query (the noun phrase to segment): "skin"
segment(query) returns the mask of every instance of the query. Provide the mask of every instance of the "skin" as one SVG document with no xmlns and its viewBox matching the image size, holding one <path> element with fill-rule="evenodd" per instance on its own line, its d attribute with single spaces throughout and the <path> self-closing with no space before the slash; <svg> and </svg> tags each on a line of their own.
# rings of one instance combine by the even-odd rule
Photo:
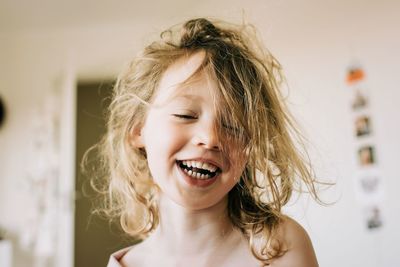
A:
<svg viewBox="0 0 400 267">
<path fill-rule="evenodd" d="M 143 127 L 134 129 L 130 140 L 135 147 L 146 149 L 149 167 L 155 181 L 160 188 L 160 225 L 150 237 L 127 252 L 120 261 L 122 266 L 133 267 L 160 266 L 160 262 L 165 266 L 208 266 L 260 266 L 260 262 L 251 253 L 247 241 L 239 231 L 233 227 L 227 215 L 227 194 L 237 182 L 246 165 L 246 155 L 241 150 L 242 145 L 237 143 L 228 143 L 229 150 L 223 153 L 221 147 L 221 139 L 215 131 L 217 120 L 213 92 L 218 89 L 216 82 L 201 72 L 184 89 L 178 86 L 197 70 L 204 58 L 203 51 L 195 54 L 177 61 L 167 69 L 163 76 Z M 308 235 L 301 226 L 291 219 L 287 218 L 279 231 L 279 236 L 287 242 L 289 250 L 284 256 L 274 262 L 271 266 L 305 266 L 310 267 L 317 266 L 315 255 Z M 221 173 L 212 185 L 205 187 L 193 186 L 185 181 L 175 161 L 191 159 L 212 161 L 221 169 Z"/>
</svg>

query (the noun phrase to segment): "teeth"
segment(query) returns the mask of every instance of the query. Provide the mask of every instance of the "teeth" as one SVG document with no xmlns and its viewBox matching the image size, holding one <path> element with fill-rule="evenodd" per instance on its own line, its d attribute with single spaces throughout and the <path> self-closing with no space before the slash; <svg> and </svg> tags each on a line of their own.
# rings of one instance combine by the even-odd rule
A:
<svg viewBox="0 0 400 267">
<path fill-rule="evenodd" d="M 207 170 L 211 172 L 215 172 L 217 169 L 217 167 L 209 163 L 196 161 L 182 161 L 183 164 L 189 167 L 194 167 L 203 169 Z"/>
<path fill-rule="evenodd" d="M 210 171 L 211 172 L 215 172 L 217 169 L 217 167 L 209 164 L 208 163 L 204 163 L 202 167 L 204 169 L 206 169 Z"/>
<path fill-rule="evenodd" d="M 184 173 L 185 172 L 190 176 L 196 179 L 198 179 L 202 180 L 211 178 L 211 176 L 209 174 L 205 175 L 207 174 L 202 174 L 195 172 L 191 171 L 193 170 L 188 170 L 184 169 Z"/>
</svg>

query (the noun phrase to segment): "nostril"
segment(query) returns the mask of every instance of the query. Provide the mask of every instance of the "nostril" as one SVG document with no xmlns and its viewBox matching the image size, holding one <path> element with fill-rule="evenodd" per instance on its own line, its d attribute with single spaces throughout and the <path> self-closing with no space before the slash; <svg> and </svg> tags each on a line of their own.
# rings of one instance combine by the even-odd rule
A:
<svg viewBox="0 0 400 267">
<path fill-rule="evenodd" d="M 206 149 L 215 150 L 220 150 L 220 145 L 218 144 L 202 143 L 200 145 L 206 148 Z"/>
<path fill-rule="evenodd" d="M 215 150 L 219 150 L 221 146 L 219 142 L 212 142 L 210 141 L 206 142 L 202 141 L 204 142 L 197 142 L 197 145 L 205 148 Z"/>
<path fill-rule="evenodd" d="M 193 137 L 193 142 L 195 145 L 214 150 L 219 150 L 221 146 L 221 140 L 219 140 L 218 136 L 215 132 L 213 128 L 208 130 L 205 128 L 201 128 L 203 129 L 198 128 L 195 135 Z"/>
</svg>

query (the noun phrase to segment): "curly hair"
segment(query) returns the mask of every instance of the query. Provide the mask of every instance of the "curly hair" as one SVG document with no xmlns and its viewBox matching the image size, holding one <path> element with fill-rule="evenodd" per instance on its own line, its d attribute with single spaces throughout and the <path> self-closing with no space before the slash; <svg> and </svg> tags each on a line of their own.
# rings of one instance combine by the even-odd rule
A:
<svg viewBox="0 0 400 267">
<path fill-rule="evenodd" d="M 201 67 L 216 79 L 219 88 L 218 99 L 222 104 L 218 109 L 221 121 L 228 120 L 237 130 L 234 136 L 245 141 L 248 161 L 240 179 L 228 195 L 228 214 L 231 221 L 247 238 L 253 255 L 265 265 L 269 264 L 270 260 L 285 254 L 285 246 L 277 237 L 278 228 L 283 217 L 281 209 L 289 200 L 294 190 L 305 185 L 313 197 L 318 200 L 313 172 L 306 153 L 301 153 L 302 137 L 285 105 L 279 88 L 284 80 L 279 62 L 266 50 L 258 39 L 254 27 L 248 24 L 238 25 L 198 18 L 172 27 L 161 33 L 159 40 L 150 44 L 135 58 L 118 78 L 114 87 L 112 99 L 108 112 L 107 132 L 101 142 L 96 146 L 100 161 L 101 180 L 95 180 L 96 187 L 106 199 L 98 210 L 110 217 L 119 219 L 121 227 L 129 235 L 142 239 L 146 238 L 159 224 L 157 197 L 158 190 L 152 178 L 148 167 L 145 150 L 133 147 L 129 141 L 129 135 L 133 128 L 142 125 L 145 120 L 147 110 L 156 91 L 162 75 L 167 68 L 179 58 L 200 51 L 205 51 L 204 61 Z"/>
</svg>

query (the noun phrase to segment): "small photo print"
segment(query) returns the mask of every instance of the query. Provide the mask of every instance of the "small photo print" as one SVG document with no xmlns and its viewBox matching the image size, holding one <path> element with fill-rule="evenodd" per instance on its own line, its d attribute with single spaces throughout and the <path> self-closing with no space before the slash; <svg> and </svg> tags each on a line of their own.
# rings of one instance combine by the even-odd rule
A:
<svg viewBox="0 0 400 267">
<path fill-rule="evenodd" d="M 373 194 L 377 192 L 379 188 L 380 184 L 380 180 L 378 176 L 370 175 L 369 176 L 365 176 L 361 177 L 360 182 L 361 187 L 363 192 L 366 194 Z"/>
<path fill-rule="evenodd" d="M 382 225 L 382 212 L 380 208 L 376 205 L 365 208 L 366 209 L 366 220 L 367 228 L 370 230 L 376 229 L 381 227 Z"/>
<path fill-rule="evenodd" d="M 358 171 L 355 175 L 355 197 L 363 206 L 367 206 L 376 205 L 376 203 L 382 203 L 385 197 L 383 182 L 380 172 L 375 168 L 367 168 Z"/>
<path fill-rule="evenodd" d="M 374 164 L 376 160 L 375 157 L 374 152 L 374 148 L 371 146 L 363 146 L 365 147 L 361 147 L 358 151 L 359 162 L 361 166 L 368 166 Z"/>
<path fill-rule="evenodd" d="M 365 79 L 365 73 L 363 69 L 359 66 L 353 66 L 348 69 L 346 77 L 346 80 L 348 84 L 353 84 L 357 82 L 359 82 Z"/>
<path fill-rule="evenodd" d="M 357 110 L 367 106 L 368 104 L 367 98 L 362 92 L 361 94 L 361 90 L 357 89 L 356 91 L 355 89 L 355 94 L 353 98 L 352 105 L 353 110 Z"/>
<path fill-rule="evenodd" d="M 357 137 L 360 137 L 369 135 L 371 132 L 371 127 L 370 118 L 367 116 L 359 116 L 361 117 L 357 117 L 355 121 L 355 132 Z"/>
</svg>

